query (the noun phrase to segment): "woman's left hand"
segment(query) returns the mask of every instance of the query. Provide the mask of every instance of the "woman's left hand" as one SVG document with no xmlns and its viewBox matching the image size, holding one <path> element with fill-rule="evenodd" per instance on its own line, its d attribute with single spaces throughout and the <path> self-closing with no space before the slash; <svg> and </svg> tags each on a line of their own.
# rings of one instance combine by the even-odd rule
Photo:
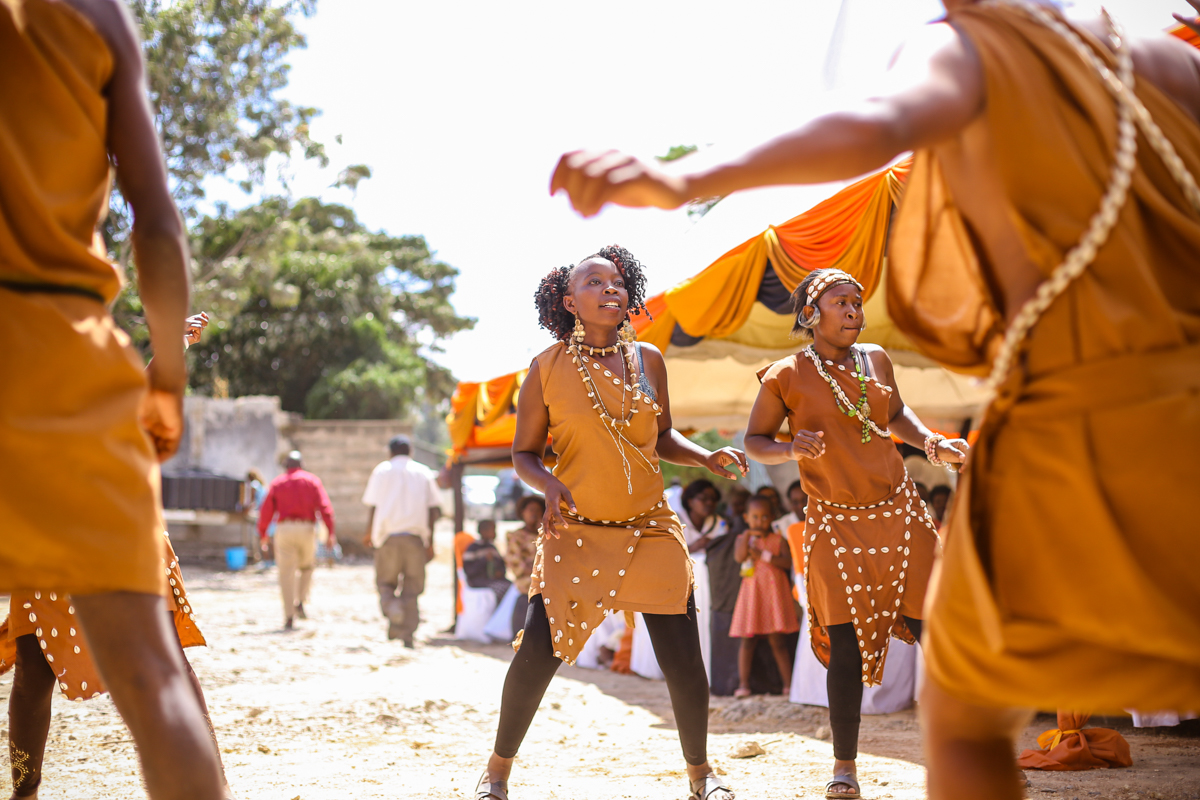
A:
<svg viewBox="0 0 1200 800">
<path fill-rule="evenodd" d="M 744 452 L 730 447 L 726 447 L 709 454 L 705 461 L 705 465 L 709 471 L 718 476 L 729 479 L 736 479 L 735 475 L 725 468 L 730 465 L 734 466 L 743 477 L 748 473 L 748 463 Z"/>
<path fill-rule="evenodd" d="M 937 455 L 942 461 L 953 464 L 960 464 L 964 463 L 970 450 L 970 446 L 966 440 L 960 438 L 956 439 L 949 439 L 938 442 L 936 452 Z"/>
<path fill-rule="evenodd" d="M 1200 34 L 1200 17 L 1189 18 L 1174 12 L 1173 17 L 1177 22 L 1181 23 L 1197 34 Z M 1197 0 L 1188 0 L 1188 2 L 1200 15 L 1200 2 Z"/>
</svg>

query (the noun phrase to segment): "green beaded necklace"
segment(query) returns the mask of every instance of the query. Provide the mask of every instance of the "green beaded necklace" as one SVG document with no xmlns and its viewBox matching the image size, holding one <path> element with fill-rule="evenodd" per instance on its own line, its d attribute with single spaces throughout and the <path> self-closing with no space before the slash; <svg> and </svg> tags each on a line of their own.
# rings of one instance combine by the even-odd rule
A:
<svg viewBox="0 0 1200 800">
<path fill-rule="evenodd" d="M 806 356 L 813 362 L 822 378 L 829 384 L 833 392 L 836 408 L 849 417 L 857 417 L 862 423 L 861 442 L 865 444 L 872 440 L 872 431 L 885 439 L 890 433 L 879 428 L 869 417 L 871 409 L 867 400 L 867 377 L 865 368 L 861 362 L 857 351 L 854 351 L 855 370 L 851 372 L 851 376 L 859 381 L 860 396 L 856 403 L 852 403 L 835 379 L 828 373 L 814 347 L 810 344 L 804 351 Z"/>
</svg>

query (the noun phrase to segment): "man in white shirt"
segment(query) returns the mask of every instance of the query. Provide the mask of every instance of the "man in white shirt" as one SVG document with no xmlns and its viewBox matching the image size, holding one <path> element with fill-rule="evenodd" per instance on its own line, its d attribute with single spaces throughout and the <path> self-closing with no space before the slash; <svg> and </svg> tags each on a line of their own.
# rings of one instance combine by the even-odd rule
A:
<svg viewBox="0 0 1200 800">
<path fill-rule="evenodd" d="M 425 566 L 434 556 L 432 541 L 433 526 L 441 515 L 440 500 L 434 472 L 410 458 L 411 444 L 405 436 L 396 436 L 389 441 L 392 458 L 375 466 L 361 501 L 370 507 L 364 544 L 373 548 L 377 585 L 382 613 L 389 620 L 388 639 L 402 639 L 407 648 L 414 647 L 413 636 L 419 622 L 418 597 L 423 592 L 425 581 Z"/>
</svg>

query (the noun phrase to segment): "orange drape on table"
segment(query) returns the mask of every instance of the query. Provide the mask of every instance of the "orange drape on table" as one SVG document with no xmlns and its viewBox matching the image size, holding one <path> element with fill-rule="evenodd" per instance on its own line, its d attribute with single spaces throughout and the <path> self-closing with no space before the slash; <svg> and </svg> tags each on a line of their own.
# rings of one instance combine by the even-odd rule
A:
<svg viewBox="0 0 1200 800">
<path fill-rule="evenodd" d="M 1059 711 L 1057 715 L 1058 728 L 1049 730 L 1038 736 L 1037 743 L 1041 749 L 1029 749 L 1022 752 L 1017 763 L 1023 769 L 1038 769 L 1052 771 L 1067 771 L 1103 768 L 1130 767 L 1132 763 L 1128 742 L 1115 730 L 1103 728 L 1083 728 L 1090 718 L 1090 714 Z"/>
</svg>

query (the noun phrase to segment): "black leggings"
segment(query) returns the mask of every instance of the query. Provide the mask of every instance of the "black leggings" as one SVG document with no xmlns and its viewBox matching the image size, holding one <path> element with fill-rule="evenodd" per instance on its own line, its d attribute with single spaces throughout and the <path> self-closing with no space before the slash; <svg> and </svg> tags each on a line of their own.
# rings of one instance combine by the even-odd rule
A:
<svg viewBox="0 0 1200 800">
<path fill-rule="evenodd" d="M 827 689 L 834 756 L 836 760 L 856 760 L 857 750 L 863 690 L 862 675 L 862 664 L 857 635 L 853 623 L 827 626 L 830 643 L 830 655 L 827 676 Z M 904 620 L 912 634 L 919 640 L 921 636 L 922 622 L 905 616 Z"/>
<path fill-rule="evenodd" d="M 706 762 L 709 687 L 701 653 L 694 598 L 689 597 L 686 614 L 669 615 L 647 614 L 643 617 L 668 688 L 685 760 L 690 765 L 697 766 Z M 550 628 L 541 595 L 530 598 L 521 646 L 510 665 L 504 684 L 500 717 L 494 751 L 501 758 L 515 758 L 547 688 L 561 661 L 554 656 Z"/>
</svg>

